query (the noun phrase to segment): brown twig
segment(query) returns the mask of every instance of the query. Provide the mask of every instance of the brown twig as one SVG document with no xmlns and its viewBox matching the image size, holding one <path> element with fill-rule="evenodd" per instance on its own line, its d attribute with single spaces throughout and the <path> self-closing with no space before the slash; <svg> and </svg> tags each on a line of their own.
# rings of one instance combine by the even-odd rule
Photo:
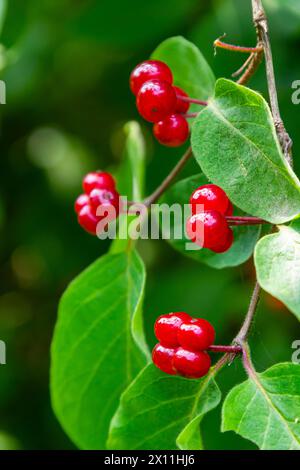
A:
<svg viewBox="0 0 300 470">
<path fill-rule="evenodd" d="M 254 289 L 251 298 L 248 310 L 245 318 L 241 328 L 238 334 L 234 340 L 234 343 L 237 344 L 242 345 L 246 339 L 252 323 L 256 310 L 259 301 L 261 289 L 260 286 L 257 281 L 256 281 Z"/>
<path fill-rule="evenodd" d="M 261 52 L 262 48 L 261 44 L 256 45 L 258 46 L 253 47 L 249 47 L 234 45 L 230 44 L 220 41 L 220 37 L 214 41 L 214 44 L 213 44 L 215 48 L 218 47 L 226 50 L 243 53 L 254 53 Z"/>
<path fill-rule="evenodd" d="M 252 61 L 254 57 L 254 53 L 251 53 L 249 56 L 239 69 L 230 75 L 234 78 L 242 74 L 243 71 L 249 66 Z"/>
<path fill-rule="evenodd" d="M 265 11 L 261 0 L 252 0 L 253 21 L 256 28 L 258 40 L 263 46 L 265 58 L 266 73 L 269 93 L 270 105 L 277 134 L 285 157 L 288 163 L 292 166 L 292 152 L 291 154 L 292 141 L 286 130 L 281 117 L 279 107 L 273 62 L 269 33 L 268 23 Z"/>
<path fill-rule="evenodd" d="M 248 66 L 243 74 L 239 79 L 237 82 L 238 84 L 245 85 L 251 78 L 255 73 L 259 66 L 262 60 L 263 54 L 263 49 L 258 52 L 253 54 L 252 60 L 250 62 Z"/>
</svg>

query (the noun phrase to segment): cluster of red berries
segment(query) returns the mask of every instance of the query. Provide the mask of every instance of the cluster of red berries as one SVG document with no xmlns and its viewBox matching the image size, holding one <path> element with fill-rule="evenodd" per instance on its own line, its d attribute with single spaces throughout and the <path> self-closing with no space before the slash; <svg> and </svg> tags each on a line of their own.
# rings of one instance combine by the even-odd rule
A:
<svg viewBox="0 0 300 470">
<path fill-rule="evenodd" d="M 78 216 L 78 221 L 82 228 L 91 234 L 96 235 L 98 223 L 105 218 L 107 222 L 114 219 L 118 216 L 120 209 L 120 197 L 118 192 L 116 191 L 114 178 L 109 173 L 98 171 L 89 173 L 83 178 L 83 186 L 84 194 L 82 194 L 75 200 L 75 211 Z M 100 206 L 102 210 L 98 211 Z"/>
<path fill-rule="evenodd" d="M 233 212 L 233 207 L 226 193 L 218 186 L 212 184 L 209 184 L 198 187 L 191 195 L 190 202 L 192 215 L 187 221 L 186 229 L 188 237 L 194 242 L 200 246 L 211 250 L 217 253 L 222 253 L 228 250 L 231 246 L 233 242 L 233 231 L 228 225 L 226 218 L 232 216 Z"/>
<path fill-rule="evenodd" d="M 184 312 L 175 312 L 169 314 L 160 316 L 156 321 L 154 331 L 159 342 L 154 348 L 152 354 L 153 363 L 165 373 L 173 375 L 180 375 L 189 378 L 199 378 L 207 374 L 211 365 L 211 361 L 210 357 L 206 351 L 213 343 L 215 339 L 215 332 L 213 327 L 207 320 L 194 318 Z"/>
<path fill-rule="evenodd" d="M 173 76 L 169 67 L 163 62 L 156 60 L 148 60 L 136 66 L 130 76 L 130 87 L 136 98 L 137 109 L 143 118 L 148 121 L 154 123 L 153 130 L 154 135 L 161 144 L 172 147 L 176 147 L 185 143 L 189 135 L 189 126 L 183 114 L 187 112 L 189 108 L 190 103 L 179 98 L 182 97 L 188 98 L 188 95 L 181 89 L 173 85 Z"/>
</svg>

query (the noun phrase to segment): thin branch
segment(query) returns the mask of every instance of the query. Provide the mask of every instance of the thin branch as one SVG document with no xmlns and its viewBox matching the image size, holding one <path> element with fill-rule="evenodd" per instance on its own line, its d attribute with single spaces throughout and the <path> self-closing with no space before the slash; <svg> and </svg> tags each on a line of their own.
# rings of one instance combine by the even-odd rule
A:
<svg viewBox="0 0 300 470">
<path fill-rule="evenodd" d="M 242 74 L 243 71 L 249 66 L 252 61 L 254 57 L 254 53 L 251 53 L 249 56 L 239 69 L 230 75 L 234 78 Z"/>
<path fill-rule="evenodd" d="M 243 53 L 255 53 L 260 52 L 262 51 L 262 47 L 259 43 L 256 47 L 249 47 L 234 45 L 230 44 L 220 41 L 220 37 L 214 41 L 214 44 L 213 44 L 215 48 L 218 47 L 226 50 Z"/>
<path fill-rule="evenodd" d="M 185 96 L 184 96 L 177 94 L 177 99 L 178 99 L 185 102 L 197 104 L 203 106 L 207 106 L 209 102 L 201 100 L 198 99 Z"/>
<path fill-rule="evenodd" d="M 248 310 L 245 318 L 241 328 L 238 334 L 234 340 L 234 343 L 241 345 L 246 339 L 249 331 L 252 324 L 253 320 L 259 300 L 260 296 L 261 289 L 260 286 L 257 281 L 256 281 L 254 289 L 251 298 Z"/>
<path fill-rule="evenodd" d="M 144 204 L 148 207 L 152 204 L 156 202 L 159 198 L 169 186 L 181 170 L 192 155 L 192 150 L 190 146 L 173 169 L 157 189 L 148 197 L 144 200 Z"/>
<path fill-rule="evenodd" d="M 238 84 L 245 85 L 251 78 L 254 75 L 258 68 L 262 60 L 263 54 L 263 50 L 259 52 L 255 53 L 247 68 L 243 74 L 239 79 L 237 82 Z"/>
<path fill-rule="evenodd" d="M 257 32 L 258 40 L 262 43 L 265 56 L 266 72 L 271 109 L 276 130 L 284 155 L 289 164 L 292 165 L 292 152 L 291 154 L 292 141 L 284 126 L 280 113 L 276 85 L 271 47 L 269 35 L 268 23 L 265 11 L 261 0 L 252 0 L 253 20 Z"/>
</svg>

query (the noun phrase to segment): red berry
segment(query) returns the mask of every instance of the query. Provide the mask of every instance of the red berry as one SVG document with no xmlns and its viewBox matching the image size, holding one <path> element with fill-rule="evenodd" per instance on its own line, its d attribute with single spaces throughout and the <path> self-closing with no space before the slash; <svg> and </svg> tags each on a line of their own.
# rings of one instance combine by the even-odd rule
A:
<svg viewBox="0 0 300 470">
<path fill-rule="evenodd" d="M 171 348 L 167 348 L 158 343 L 154 348 L 152 352 L 152 359 L 154 364 L 160 369 L 167 374 L 176 375 L 176 370 L 173 365 L 173 361 L 175 350 Z"/>
<path fill-rule="evenodd" d="M 96 216 L 93 210 L 90 205 L 85 205 L 80 211 L 78 215 L 78 221 L 82 228 L 84 228 L 87 232 L 91 234 L 96 235 L 97 227 L 98 221 L 99 223 L 99 218 L 97 217 Z"/>
<path fill-rule="evenodd" d="M 217 253 L 222 253 L 228 251 L 231 247 L 233 243 L 234 239 L 234 235 L 232 229 L 228 228 L 228 233 L 225 239 L 221 240 L 211 248 L 211 250 Z"/>
<path fill-rule="evenodd" d="M 225 214 L 227 216 L 232 216 L 233 214 L 233 206 L 231 202 L 230 200 Z"/>
<path fill-rule="evenodd" d="M 185 143 L 188 138 L 189 134 L 189 126 L 186 119 L 182 115 L 178 114 L 173 114 L 166 117 L 165 119 L 154 124 L 153 129 L 154 135 L 159 142 L 164 145 L 171 147 L 176 147 L 181 145 Z"/>
<path fill-rule="evenodd" d="M 189 322 L 184 322 L 180 327 L 177 335 L 179 343 L 182 348 L 194 351 L 201 351 L 205 350 L 214 343 L 215 337 L 215 331 L 213 327 L 207 320 L 203 319 L 193 319 Z"/>
<path fill-rule="evenodd" d="M 116 190 L 98 189 L 96 188 L 91 191 L 89 198 L 90 198 L 90 203 L 93 208 L 94 208 L 95 212 L 99 206 L 112 206 L 114 207 L 116 212 L 116 217 L 119 213 L 119 194 Z"/>
<path fill-rule="evenodd" d="M 84 177 L 83 182 L 83 188 L 86 194 L 90 194 L 90 193 L 94 188 L 103 189 L 114 189 L 115 187 L 115 181 L 113 177 L 109 173 L 103 172 L 97 171 L 99 172 L 93 172 L 89 173 Z"/>
<path fill-rule="evenodd" d="M 183 322 L 187 322 L 191 320 L 191 317 L 187 313 L 183 312 L 173 312 L 166 315 L 162 315 L 156 320 L 154 328 L 155 335 L 162 345 L 168 347 L 175 347 L 179 346 L 177 335 L 179 329 Z"/>
<path fill-rule="evenodd" d="M 165 81 L 156 80 L 152 80 L 144 83 L 140 89 L 137 96 L 137 107 L 139 112 L 144 119 L 150 122 L 156 122 L 160 121 L 173 112 L 176 106 L 176 95 L 172 85 Z"/>
<path fill-rule="evenodd" d="M 89 204 L 89 196 L 86 194 L 81 194 L 76 200 L 74 206 L 75 212 L 78 214 L 83 207 L 88 204 Z"/>
<path fill-rule="evenodd" d="M 177 100 L 176 104 L 175 113 L 186 113 L 188 110 L 190 106 L 190 103 L 186 101 L 181 100 L 178 96 L 182 96 L 186 98 L 188 98 L 188 94 L 180 88 L 176 86 L 173 87 L 177 96 Z"/>
<path fill-rule="evenodd" d="M 203 351 L 197 352 L 186 350 L 182 348 L 178 348 L 174 355 L 173 362 L 173 366 L 177 371 L 181 375 L 190 378 L 199 378 L 207 374 L 209 370 L 211 365 L 211 361 L 210 357 L 207 353 Z"/>
<path fill-rule="evenodd" d="M 168 66 L 163 62 L 156 60 L 149 60 L 141 63 L 135 67 L 130 76 L 130 87 L 134 95 L 137 95 L 142 85 L 146 82 L 150 80 L 163 80 L 172 85 L 173 79 L 172 72 Z"/>
<path fill-rule="evenodd" d="M 227 210 L 230 203 L 229 199 L 223 189 L 216 185 L 212 184 L 209 184 L 198 187 L 192 194 L 190 199 L 190 203 L 192 207 L 192 214 L 195 214 L 204 210 L 215 210 L 225 215 Z"/>
<path fill-rule="evenodd" d="M 213 249 L 213 247 L 218 245 L 221 241 L 227 238 L 228 232 L 228 225 L 226 220 L 224 216 L 219 212 L 215 210 L 207 210 L 191 216 L 188 220 L 186 225 L 186 229 L 188 237 L 194 242 L 200 246 L 206 248 Z"/>
</svg>

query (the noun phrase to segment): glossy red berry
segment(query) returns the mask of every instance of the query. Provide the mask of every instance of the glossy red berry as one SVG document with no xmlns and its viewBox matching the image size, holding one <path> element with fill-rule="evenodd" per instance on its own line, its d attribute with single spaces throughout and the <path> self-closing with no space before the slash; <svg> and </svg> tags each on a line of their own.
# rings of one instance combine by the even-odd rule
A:
<svg viewBox="0 0 300 470">
<path fill-rule="evenodd" d="M 171 347 L 173 348 L 179 346 L 177 335 L 179 329 L 183 322 L 187 322 L 191 320 L 191 317 L 187 313 L 183 312 L 173 312 L 166 315 L 162 315 L 156 320 L 154 328 L 155 335 L 162 345 L 167 347 Z"/>
<path fill-rule="evenodd" d="M 81 194 L 76 200 L 74 206 L 75 212 L 78 214 L 83 207 L 88 204 L 89 204 L 89 196 L 86 194 Z"/>
<path fill-rule="evenodd" d="M 168 66 L 163 62 L 156 60 L 149 60 L 141 63 L 135 67 L 130 76 L 130 87 L 134 95 L 137 95 L 142 85 L 146 82 L 150 80 L 163 80 L 172 85 L 173 79 L 172 72 Z"/>
<path fill-rule="evenodd" d="M 218 246 L 219 242 L 227 238 L 228 232 L 228 225 L 224 216 L 219 212 L 215 210 L 207 210 L 191 216 L 188 220 L 186 226 L 187 235 L 190 239 L 201 247 L 208 248 L 213 250 L 214 246 Z"/>
<path fill-rule="evenodd" d="M 226 237 L 224 239 L 220 239 L 218 243 L 216 243 L 211 250 L 217 253 L 222 253 L 228 251 L 231 247 L 233 243 L 234 239 L 234 235 L 232 229 L 228 228 L 228 232 Z"/>
<path fill-rule="evenodd" d="M 88 194 L 95 188 L 102 189 L 114 189 L 115 187 L 115 181 L 111 174 L 104 172 L 99 171 L 97 172 L 93 172 L 89 173 L 84 177 L 83 182 L 83 188 L 85 193 Z"/>
<path fill-rule="evenodd" d="M 154 135 L 158 141 L 162 144 L 166 146 L 172 147 L 176 147 L 181 145 L 185 143 L 188 138 L 189 134 L 189 126 L 186 119 L 182 115 L 178 114 L 171 114 L 165 118 L 165 119 L 154 124 L 153 129 Z"/>
<path fill-rule="evenodd" d="M 228 209 L 230 209 L 229 205 L 231 204 L 228 197 L 221 187 L 213 184 L 208 184 L 199 187 L 191 194 L 190 202 L 192 210 L 192 214 L 195 214 L 204 210 L 215 210 L 225 215 Z"/>
<path fill-rule="evenodd" d="M 99 206 L 112 206 L 114 207 L 116 212 L 116 216 L 118 215 L 119 211 L 119 198 L 120 200 L 119 194 L 116 190 L 110 189 L 111 190 L 104 189 L 100 189 L 96 188 L 91 191 L 89 198 L 90 198 L 90 202 L 91 206 L 95 209 L 95 212 Z"/>
<path fill-rule="evenodd" d="M 84 230 L 93 235 L 96 235 L 97 229 L 97 225 L 99 221 L 99 219 L 95 214 L 93 210 L 90 205 L 85 205 L 80 211 L 78 215 L 78 222 Z"/>
<path fill-rule="evenodd" d="M 189 322 L 184 322 L 180 327 L 177 335 L 179 343 L 182 348 L 194 351 L 201 351 L 205 350 L 214 343 L 215 337 L 215 331 L 213 327 L 207 320 L 203 319 L 193 319 Z"/>
<path fill-rule="evenodd" d="M 176 106 L 175 111 L 175 113 L 185 113 L 189 110 L 190 104 L 190 103 L 179 98 L 178 97 L 182 96 L 183 97 L 188 98 L 188 94 L 180 88 L 176 86 L 172 87 L 174 88 L 177 98 Z"/>
<path fill-rule="evenodd" d="M 167 374 L 176 375 L 176 370 L 174 367 L 173 362 L 175 351 L 174 349 L 165 347 L 158 343 L 154 348 L 152 352 L 152 359 L 154 364 L 160 369 Z"/>
<path fill-rule="evenodd" d="M 172 86 L 168 82 L 159 80 L 152 80 L 144 83 L 140 89 L 137 96 L 137 107 L 139 112 L 144 119 L 150 122 L 158 122 L 166 118 L 170 114 L 172 114 L 176 106 L 176 100 L 177 100 L 175 92 Z"/>
<path fill-rule="evenodd" d="M 211 366 L 211 361 L 210 357 L 206 352 L 202 351 L 196 352 L 187 350 L 182 348 L 178 348 L 174 355 L 173 362 L 173 366 L 177 372 L 179 374 L 188 378 L 198 378 L 202 377 L 207 374 Z"/>
</svg>

